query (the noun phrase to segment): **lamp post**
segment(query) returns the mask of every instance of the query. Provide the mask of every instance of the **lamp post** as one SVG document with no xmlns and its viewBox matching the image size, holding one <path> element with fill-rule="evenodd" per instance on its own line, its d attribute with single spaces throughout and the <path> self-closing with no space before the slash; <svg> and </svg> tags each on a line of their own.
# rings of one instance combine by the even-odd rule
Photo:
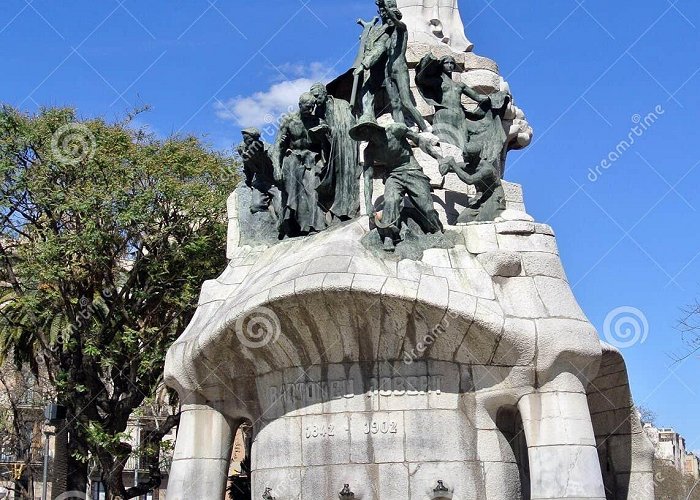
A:
<svg viewBox="0 0 700 500">
<path fill-rule="evenodd" d="M 53 433 L 49 431 L 49 423 L 50 422 L 46 421 L 44 427 L 43 434 L 44 432 L 44 446 L 43 469 L 42 496 L 42 500 L 47 500 L 48 469 L 49 463 L 50 438 Z"/>
</svg>

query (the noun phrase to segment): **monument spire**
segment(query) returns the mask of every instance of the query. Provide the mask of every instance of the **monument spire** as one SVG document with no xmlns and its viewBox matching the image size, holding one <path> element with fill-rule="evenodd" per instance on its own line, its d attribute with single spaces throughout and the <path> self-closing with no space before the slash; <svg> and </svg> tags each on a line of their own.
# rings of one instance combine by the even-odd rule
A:
<svg viewBox="0 0 700 500">
<path fill-rule="evenodd" d="M 473 49 L 473 45 L 466 36 L 464 25 L 460 12 L 458 0 L 397 0 L 397 4 L 404 16 L 404 21 L 407 25 L 409 30 L 409 42 L 432 45 L 448 45 L 455 53 L 468 52 Z"/>
</svg>

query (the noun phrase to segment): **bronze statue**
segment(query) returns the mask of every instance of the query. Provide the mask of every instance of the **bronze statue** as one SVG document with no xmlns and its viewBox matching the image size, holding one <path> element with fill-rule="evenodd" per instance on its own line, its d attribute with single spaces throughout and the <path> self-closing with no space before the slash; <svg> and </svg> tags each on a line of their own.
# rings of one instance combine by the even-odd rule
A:
<svg viewBox="0 0 700 500">
<path fill-rule="evenodd" d="M 274 178 L 274 169 L 269 146 L 262 141 L 260 131 L 255 128 L 242 129 L 243 142 L 238 146 L 237 151 L 242 160 L 246 186 L 252 189 L 252 197 L 250 209 L 251 213 L 270 211 L 277 217 L 280 213 L 281 193 Z"/>
<path fill-rule="evenodd" d="M 402 123 L 393 123 L 384 128 L 372 122 L 357 125 L 351 132 L 353 140 L 369 142 L 364 154 L 365 201 L 367 212 L 375 222 L 383 241 L 385 250 L 393 252 L 396 243 L 401 241 L 402 216 L 401 205 L 404 196 L 408 195 L 419 217 L 417 221 L 427 233 L 435 233 L 443 231 L 443 227 L 433 203 L 430 180 L 425 174 L 413 153 L 411 144 L 407 141 L 412 141 L 437 160 L 444 161 L 439 153 L 425 140 Z M 374 169 L 377 164 L 384 166 L 384 176 L 385 188 L 383 209 L 381 213 L 376 213 L 373 202 L 373 189 Z"/>
<path fill-rule="evenodd" d="M 288 116 L 281 125 L 275 145 L 275 163 L 276 177 L 282 184 L 284 188 L 282 200 L 282 215 L 280 225 L 280 235 L 298 236 L 320 231 L 326 228 L 327 224 L 324 212 L 319 204 L 318 188 L 331 151 L 330 127 L 315 114 L 316 100 L 312 94 L 307 92 L 300 97 L 299 111 Z"/>
<path fill-rule="evenodd" d="M 317 83 L 311 87 L 311 93 L 316 101 L 316 116 L 327 123 L 330 129 L 331 150 L 321 183 L 318 188 L 320 205 L 331 215 L 332 219 L 342 221 L 352 219 L 358 215 L 360 206 L 359 181 L 361 171 L 358 158 L 359 154 L 359 144 L 351 139 L 349 132 L 355 122 L 349 102 L 329 96 L 325 84 Z"/>
<path fill-rule="evenodd" d="M 401 124 L 405 123 L 405 111 L 409 114 L 417 126 L 423 131 L 431 131 L 430 127 L 417 109 L 413 99 L 406 55 L 408 40 L 407 26 L 401 21 L 402 15 L 396 4 L 396 0 L 376 0 L 381 20 L 366 24 L 359 55 L 354 67 L 355 84 L 351 104 L 356 106 L 358 83 L 363 82 L 361 87 L 362 111 L 361 123 L 375 121 L 378 114 L 375 111 L 375 100 L 382 89 L 386 90 L 394 121 Z"/>
<path fill-rule="evenodd" d="M 452 158 L 444 159 L 440 165 L 440 172 L 443 176 L 450 172 L 455 173 L 461 180 L 467 184 L 475 186 L 477 193 L 476 197 L 470 198 L 469 206 L 460 214 L 457 220 L 458 223 L 478 222 L 488 222 L 493 221 L 503 213 L 506 208 L 505 195 L 498 167 L 491 161 L 483 157 L 482 147 L 477 143 L 473 142 L 467 144 L 464 156 L 465 163 L 458 163 Z"/>
<path fill-rule="evenodd" d="M 466 121 L 467 113 L 462 103 L 463 94 L 479 104 L 488 101 L 488 96 L 480 94 L 469 86 L 453 79 L 453 73 L 457 69 L 456 60 L 451 56 L 445 56 L 439 60 L 429 53 L 422 58 L 417 69 L 416 82 L 419 91 L 428 103 L 434 106 L 436 110 L 433 121 L 433 133 L 441 140 L 463 149 L 467 141 L 467 125 Z"/>
<path fill-rule="evenodd" d="M 467 121 L 465 122 L 467 134 L 467 143 L 476 143 L 481 149 L 481 157 L 496 167 L 500 178 L 503 178 L 505 161 L 507 151 L 508 135 L 503 125 L 503 120 L 512 98 L 508 92 L 501 91 L 490 95 L 488 99 L 479 103 L 476 108 L 467 112 Z"/>
</svg>

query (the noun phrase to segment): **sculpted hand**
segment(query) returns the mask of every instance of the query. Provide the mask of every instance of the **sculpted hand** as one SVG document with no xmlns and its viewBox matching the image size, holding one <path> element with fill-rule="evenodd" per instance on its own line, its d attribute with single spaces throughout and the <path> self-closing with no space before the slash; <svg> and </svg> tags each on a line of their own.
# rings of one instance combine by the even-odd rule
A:
<svg viewBox="0 0 700 500">
<path fill-rule="evenodd" d="M 453 171 L 456 162 L 453 158 L 449 157 L 447 158 L 443 158 L 439 163 L 439 171 L 442 176 L 446 176 L 449 172 Z"/>
<path fill-rule="evenodd" d="M 363 65 L 361 65 L 354 70 L 353 73 L 354 76 L 359 76 L 363 73 L 365 69 Z"/>
</svg>

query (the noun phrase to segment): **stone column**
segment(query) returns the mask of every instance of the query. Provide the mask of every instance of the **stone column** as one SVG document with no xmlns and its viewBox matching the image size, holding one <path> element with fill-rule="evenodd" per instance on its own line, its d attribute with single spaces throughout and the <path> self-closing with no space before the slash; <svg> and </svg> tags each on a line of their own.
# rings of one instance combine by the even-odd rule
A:
<svg viewBox="0 0 700 500">
<path fill-rule="evenodd" d="M 234 436 L 240 422 L 234 422 L 215 409 L 206 405 L 190 404 L 182 406 L 182 413 L 168 485 L 167 500 L 215 499 L 224 499 Z"/>
<path fill-rule="evenodd" d="M 541 390 L 523 397 L 518 405 L 523 420 L 524 430 L 527 442 L 531 477 L 531 499 L 589 499 L 602 500 L 606 499 L 598 457 L 595 438 L 585 392 L 582 388 L 580 392 L 556 391 L 545 392 Z"/>
</svg>

